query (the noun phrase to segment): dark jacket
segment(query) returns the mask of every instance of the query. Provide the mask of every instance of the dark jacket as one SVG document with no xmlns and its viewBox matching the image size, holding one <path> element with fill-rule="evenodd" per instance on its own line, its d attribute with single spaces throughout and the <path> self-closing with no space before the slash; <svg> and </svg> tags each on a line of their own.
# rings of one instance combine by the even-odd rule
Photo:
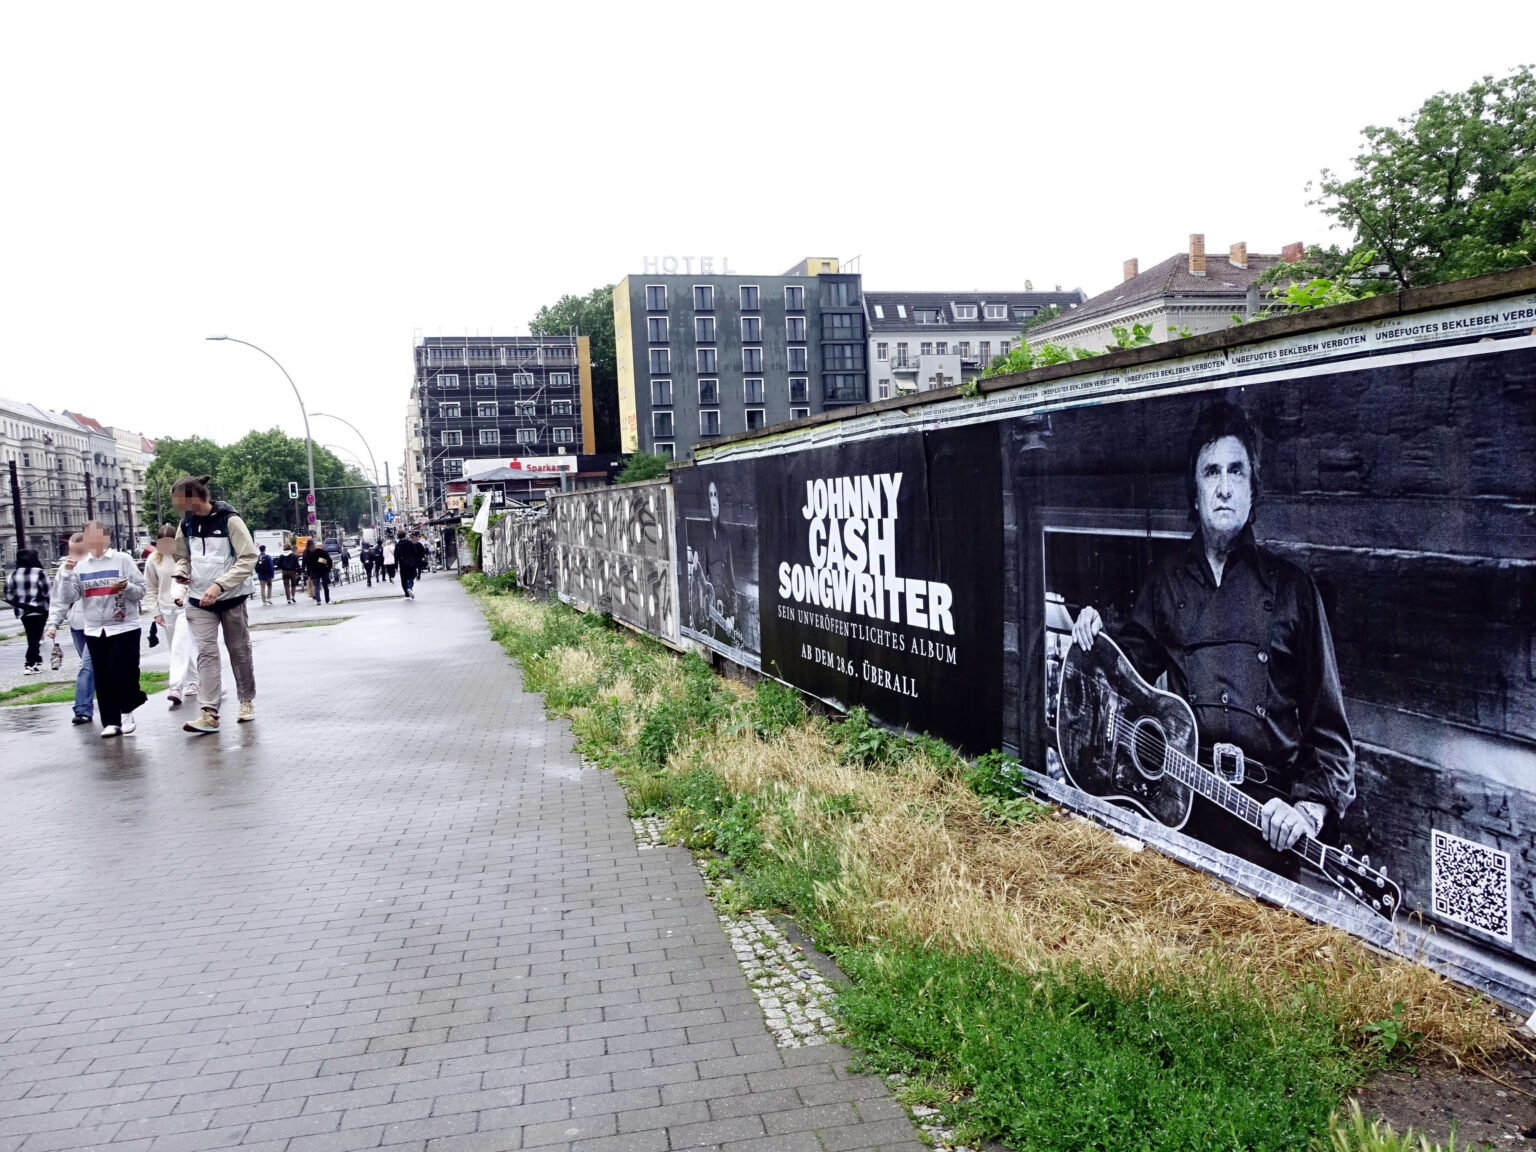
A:
<svg viewBox="0 0 1536 1152">
<path fill-rule="evenodd" d="M 397 542 L 396 547 L 396 563 L 402 569 L 407 569 L 414 572 L 423 569 L 426 564 L 426 549 L 418 542 L 408 538 Z"/>
<path fill-rule="evenodd" d="M 297 572 L 301 566 L 300 558 L 294 552 L 284 552 L 274 559 L 275 570 Z"/>
<path fill-rule="evenodd" d="M 311 577 L 319 577 L 323 575 L 328 575 L 332 571 L 333 563 L 329 554 L 324 549 L 317 549 L 313 551 L 306 550 L 303 559 L 303 567 L 306 574 Z"/>
<path fill-rule="evenodd" d="M 1315 801 L 1327 809 L 1326 835 L 1355 799 L 1354 750 L 1329 628 L 1316 586 L 1307 572 L 1256 543 L 1250 528 L 1244 530 L 1228 558 L 1220 585 L 1214 581 L 1198 531 L 1184 550 L 1152 568 L 1127 626 L 1116 639 L 1148 682 L 1167 672 L 1169 690 L 1189 701 L 1198 723 L 1203 762 L 1215 742 L 1235 743 L 1256 765 L 1243 789 L 1262 802 L 1276 795 L 1290 802 Z"/>
</svg>

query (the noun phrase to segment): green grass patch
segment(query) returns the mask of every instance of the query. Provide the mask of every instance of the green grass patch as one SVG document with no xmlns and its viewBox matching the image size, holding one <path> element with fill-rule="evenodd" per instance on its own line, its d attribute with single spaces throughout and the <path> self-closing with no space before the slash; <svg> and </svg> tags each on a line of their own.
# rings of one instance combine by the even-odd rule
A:
<svg viewBox="0 0 1536 1152">
<path fill-rule="evenodd" d="M 74 682 L 49 682 L 24 684 L 0 693 L 0 706 L 14 706 L 65 703 L 72 703 L 74 699 Z M 140 688 L 149 696 L 166 689 L 169 673 L 157 671 L 140 671 Z"/>
</svg>

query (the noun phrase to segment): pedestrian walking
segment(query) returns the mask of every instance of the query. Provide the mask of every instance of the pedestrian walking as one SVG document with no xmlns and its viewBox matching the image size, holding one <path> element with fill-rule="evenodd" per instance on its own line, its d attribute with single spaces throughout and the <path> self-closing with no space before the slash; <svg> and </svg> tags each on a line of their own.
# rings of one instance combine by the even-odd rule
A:
<svg viewBox="0 0 1536 1152">
<path fill-rule="evenodd" d="M 372 546 L 363 540 L 359 548 L 361 562 L 368 587 L 372 587 L 374 571 L 374 554 Z"/>
<path fill-rule="evenodd" d="M 187 694 L 195 696 L 198 690 L 195 661 L 196 651 L 195 642 L 185 622 L 187 588 L 176 580 L 175 549 L 177 530 L 175 525 L 166 524 L 159 529 L 155 548 L 145 565 L 146 605 L 154 617 L 154 624 L 164 632 L 170 659 L 168 686 L 168 703 L 170 708 L 179 708 Z"/>
<path fill-rule="evenodd" d="M 326 604 L 330 603 L 330 579 L 332 571 L 332 561 L 327 551 L 311 539 L 306 547 L 303 559 L 304 570 L 310 582 L 310 592 L 317 607 L 322 603 L 322 593 Z"/>
<path fill-rule="evenodd" d="M 393 538 L 389 538 L 383 543 L 381 553 L 384 572 L 391 583 L 395 582 L 397 567 L 397 547 Z"/>
<path fill-rule="evenodd" d="M 40 645 L 49 617 L 52 585 L 36 551 L 31 549 L 19 549 L 16 555 L 16 565 L 4 580 L 3 597 L 11 606 L 15 615 L 20 618 L 26 638 L 24 669 L 26 675 L 35 675 L 43 672 Z"/>
<path fill-rule="evenodd" d="M 196 642 L 199 716 L 183 725 L 186 732 L 210 733 L 219 731 L 222 681 L 218 640 L 221 631 L 236 682 L 239 705 L 237 722 L 254 721 L 255 680 L 246 603 L 253 591 L 252 576 L 259 553 L 250 532 L 240 514 L 226 502 L 210 500 L 207 477 L 182 477 L 172 488 L 172 499 L 181 516 L 175 540 L 176 580 L 186 586 L 186 622 Z"/>
<path fill-rule="evenodd" d="M 80 662 L 76 678 L 72 722 L 77 725 L 91 723 L 94 717 L 94 674 L 89 650 L 86 645 L 83 600 L 77 599 L 68 604 L 62 595 L 55 595 L 48 620 L 47 635 L 50 639 L 56 639 L 59 627 L 67 627 Z M 61 561 L 54 579 L 55 589 L 61 588 L 65 576 L 73 570 L 86 553 L 83 533 L 75 533 L 70 537 L 67 554 Z"/>
<path fill-rule="evenodd" d="M 426 563 L 426 551 L 414 534 L 401 540 L 396 546 L 396 558 L 400 574 L 400 581 L 405 597 L 414 599 L 413 587 L 418 576 Z"/>
<path fill-rule="evenodd" d="M 299 583 L 301 572 L 300 561 L 290 541 L 284 544 L 282 554 L 275 560 L 275 567 L 281 574 L 286 602 L 290 604 L 296 604 L 296 593 Z"/>
<path fill-rule="evenodd" d="M 262 605 L 268 606 L 272 605 L 272 588 L 275 568 L 273 558 L 267 554 L 265 545 L 259 545 L 255 572 L 260 588 Z"/>
<path fill-rule="evenodd" d="M 342 582 L 347 583 L 351 581 L 350 568 L 350 553 L 343 542 L 340 549 L 340 558 L 341 576 Z"/>
<path fill-rule="evenodd" d="M 63 579 L 59 593 L 69 611 L 77 601 L 81 603 L 86 644 L 91 658 L 96 701 L 102 724 L 102 739 L 132 734 L 136 728 L 134 712 L 148 700 L 140 685 L 140 606 L 145 590 L 145 580 L 132 556 L 109 547 L 108 526 L 94 519 L 83 526 L 84 554 Z"/>
</svg>

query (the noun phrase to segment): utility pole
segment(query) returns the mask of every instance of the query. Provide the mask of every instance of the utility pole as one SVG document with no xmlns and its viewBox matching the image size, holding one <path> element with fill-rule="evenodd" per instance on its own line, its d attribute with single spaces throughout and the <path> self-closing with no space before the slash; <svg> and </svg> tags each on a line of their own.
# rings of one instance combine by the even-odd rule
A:
<svg viewBox="0 0 1536 1152">
<path fill-rule="evenodd" d="M 129 546 L 125 551 L 132 553 L 136 550 L 132 502 L 132 494 L 130 489 L 124 489 L 124 502 L 126 510 L 128 528 L 127 535 L 127 542 Z"/>
<path fill-rule="evenodd" d="M 25 546 L 25 531 L 23 520 L 21 498 L 21 490 L 19 482 L 16 462 L 12 459 L 9 463 L 9 474 L 14 521 L 16 534 L 16 548 L 19 550 Z"/>
<path fill-rule="evenodd" d="M 384 465 L 384 473 L 386 492 L 387 496 L 386 507 L 386 511 L 393 511 L 392 488 L 390 480 L 389 462 L 386 458 Z"/>
<path fill-rule="evenodd" d="M 92 476 L 88 470 L 84 473 L 84 480 L 86 496 L 86 502 L 87 520 L 95 520 L 95 507 Z"/>
</svg>

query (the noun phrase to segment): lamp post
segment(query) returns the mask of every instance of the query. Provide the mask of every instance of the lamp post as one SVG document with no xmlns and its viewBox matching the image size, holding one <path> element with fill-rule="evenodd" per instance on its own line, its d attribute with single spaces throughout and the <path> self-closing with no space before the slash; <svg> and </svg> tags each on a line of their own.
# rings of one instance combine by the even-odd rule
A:
<svg viewBox="0 0 1536 1152">
<path fill-rule="evenodd" d="M 378 484 L 379 476 L 376 461 L 366 437 L 349 421 L 336 415 L 316 412 L 317 418 L 322 417 L 333 419 L 344 424 L 356 434 L 364 445 L 369 454 L 373 483 Z M 376 490 L 370 488 L 370 517 L 372 521 L 371 527 L 376 533 L 379 531 L 378 516 L 375 510 Z"/>
<path fill-rule="evenodd" d="M 310 433 L 307 411 L 301 396 L 291 377 L 276 358 L 255 344 L 225 335 L 221 334 L 207 337 L 208 340 L 236 342 L 252 348 L 264 355 L 276 365 L 288 381 L 300 405 L 305 427 L 308 474 L 309 502 L 310 513 L 316 517 L 316 528 L 319 529 L 318 511 L 316 501 L 313 462 L 313 443 Z"/>
</svg>

